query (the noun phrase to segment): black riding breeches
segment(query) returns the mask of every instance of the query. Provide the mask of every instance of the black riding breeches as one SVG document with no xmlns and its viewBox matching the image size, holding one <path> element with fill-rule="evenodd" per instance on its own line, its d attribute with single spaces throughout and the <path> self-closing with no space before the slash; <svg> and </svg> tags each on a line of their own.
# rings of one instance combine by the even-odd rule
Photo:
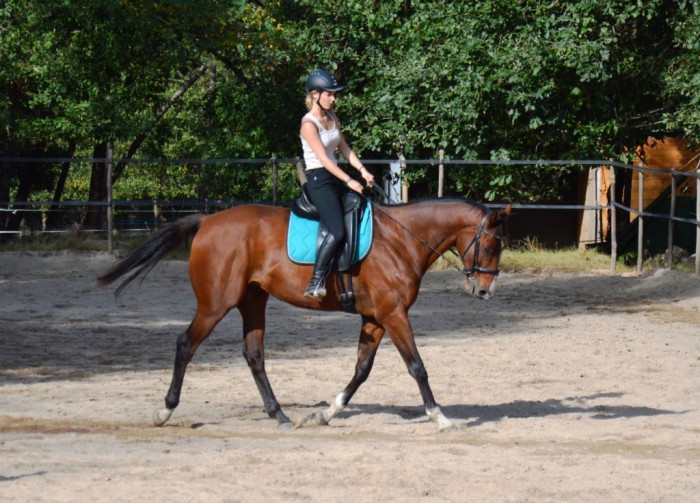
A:
<svg viewBox="0 0 700 503">
<path fill-rule="evenodd" d="M 347 189 L 340 180 L 324 168 L 320 168 L 307 171 L 308 178 L 307 185 L 307 190 L 312 202 L 317 208 L 321 220 L 328 228 L 330 233 L 334 236 L 337 243 L 344 243 L 345 235 L 345 228 L 343 210 L 341 200 Z"/>
</svg>

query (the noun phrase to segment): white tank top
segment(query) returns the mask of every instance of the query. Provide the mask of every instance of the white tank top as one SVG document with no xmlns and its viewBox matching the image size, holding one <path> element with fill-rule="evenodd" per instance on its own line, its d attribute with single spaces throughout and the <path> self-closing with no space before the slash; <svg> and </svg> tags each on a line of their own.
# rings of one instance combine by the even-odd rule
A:
<svg viewBox="0 0 700 503">
<path fill-rule="evenodd" d="M 335 117 L 331 112 L 326 112 L 333 121 L 333 128 L 329 130 L 325 129 L 319 121 L 309 111 L 302 119 L 302 123 L 309 121 L 315 124 L 319 132 L 320 139 L 328 157 L 336 164 L 335 152 L 340 144 L 341 138 Z M 303 152 L 305 163 L 305 169 L 310 170 L 322 168 L 324 167 L 315 154 L 305 139 L 301 137 Z"/>
</svg>

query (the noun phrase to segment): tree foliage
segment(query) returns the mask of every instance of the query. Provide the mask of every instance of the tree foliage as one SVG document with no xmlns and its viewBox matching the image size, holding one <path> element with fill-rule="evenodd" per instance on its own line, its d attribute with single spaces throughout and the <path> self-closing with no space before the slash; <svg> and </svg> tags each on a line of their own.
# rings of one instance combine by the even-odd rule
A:
<svg viewBox="0 0 700 503">
<path fill-rule="evenodd" d="M 352 88 L 340 105 L 350 120 L 347 124 L 360 148 L 371 155 L 403 153 L 407 157 L 435 157 L 441 147 L 450 158 L 514 159 L 618 157 L 652 133 L 668 127 L 663 115 L 675 105 L 664 98 L 661 69 L 680 52 L 677 44 L 671 44 L 674 20 L 687 14 L 674 3 L 657 0 L 642 4 L 615 0 L 559 2 L 493 0 L 476 2 L 396 2 L 392 3 L 350 2 L 346 8 L 336 9 L 337 21 L 315 25 L 315 39 L 324 41 L 324 58 L 335 63 Z M 499 174 L 492 171 L 453 182 L 474 187 L 477 198 L 488 195 L 530 198 L 542 197 L 542 187 L 557 188 L 560 171 L 540 168 Z M 365 35 L 359 39 L 349 36 L 336 43 L 338 24 Z M 359 13 L 393 8 L 393 12 L 380 12 L 381 25 Z M 311 3 L 321 12 L 331 7 L 331 1 Z M 362 45 L 371 33 L 370 48 Z"/>
<path fill-rule="evenodd" d="M 662 91 L 664 96 L 670 104 L 664 111 L 663 122 L 666 127 L 682 134 L 696 145 L 700 142 L 700 2 L 696 0 L 692 1 L 679 1 L 679 12 L 670 19 L 670 27 L 673 34 L 672 43 L 675 50 L 674 55 L 669 61 L 667 65 L 661 68 L 661 77 L 663 81 Z"/>
<path fill-rule="evenodd" d="M 87 3 L 61 0 L 6 0 L 0 4 L 0 147 L 3 156 L 103 156 L 108 142 L 114 143 L 115 157 L 213 158 L 292 157 L 299 154 L 298 125 L 303 112 L 303 80 L 308 71 L 320 67 L 334 71 L 346 87 L 337 105 L 349 142 L 366 158 L 435 158 L 441 148 L 449 159 L 622 158 L 651 133 L 666 131 L 700 141 L 700 2 L 696 0 L 631 2 L 622 0 L 481 0 L 470 2 L 423 0 L 305 0 L 248 2 L 243 0 L 95 0 Z M 125 164 L 116 171 L 117 190 L 127 198 L 246 197 L 270 183 L 259 169 L 185 165 L 142 166 Z M 527 169 L 450 170 L 449 191 L 479 199 L 538 199 L 555 195 L 564 182 L 563 170 L 541 166 Z M 50 168 L 4 163 L 0 168 L 0 200 L 28 197 L 39 189 L 61 196 L 61 165 Z M 93 200 L 103 198 L 104 166 L 97 163 L 91 170 L 92 184 L 74 179 L 87 176 L 84 169 L 68 174 L 66 191 L 82 186 Z M 417 187 L 429 182 L 435 171 L 415 165 L 406 174 Z"/>
</svg>

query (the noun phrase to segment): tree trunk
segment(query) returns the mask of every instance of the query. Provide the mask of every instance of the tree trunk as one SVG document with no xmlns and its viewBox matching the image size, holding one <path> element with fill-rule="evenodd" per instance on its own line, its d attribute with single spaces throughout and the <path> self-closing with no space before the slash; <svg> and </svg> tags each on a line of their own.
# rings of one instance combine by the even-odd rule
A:
<svg viewBox="0 0 700 503">
<path fill-rule="evenodd" d="M 66 180 L 67 180 L 71 164 L 70 162 L 64 162 L 62 166 L 58 181 L 57 181 L 53 199 L 53 203 L 49 209 L 48 214 L 47 227 L 54 227 L 60 219 L 59 207 L 57 203 L 61 201 L 65 187 Z M 66 153 L 66 157 L 71 158 L 74 156 L 77 144 L 76 140 L 71 140 L 68 152 Z"/>
<path fill-rule="evenodd" d="M 36 163 L 29 163 L 25 164 L 18 164 L 19 172 L 18 170 L 19 183 L 14 202 L 17 209 L 10 214 L 7 225 L 7 230 L 18 230 L 22 221 L 29 217 L 29 213 L 23 203 L 27 202 L 33 186 L 41 171 L 41 165 Z"/>
<path fill-rule="evenodd" d="M 89 195 L 89 200 L 91 203 L 100 202 L 106 203 L 107 197 L 107 169 L 105 160 L 107 153 L 107 142 L 96 144 L 93 153 L 94 160 L 92 167 Z M 85 228 L 92 229 L 104 229 L 106 225 L 106 205 L 91 205 L 87 211 L 85 219 L 83 224 Z"/>
<path fill-rule="evenodd" d="M 0 209 L 9 209 L 10 195 L 10 181 L 12 177 L 12 172 L 11 163 L 7 161 L 6 157 L 10 157 L 10 153 L 6 149 L 6 145 L 3 141 L 0 145 L 2 157 L 2 164 L 0 164 Z M 9 212 L 0 210 L 0 230 L 7 230 L 9 221 Z M 0 240 L 1 240 L 4 235 L 0 233 Z"/>
<path fill-rule="evenodd" d="M 17 191 L 15 195 L 14 202 L 16 210 L 10 213 L 7 219 L 6 230 L 18 230 L 23 223 L 31 226 L 31 212 L 27 211 L 26 204 L 36 183 L 40 177 L 44 175 L 44 170 L 47 166 L 43 164 L 34 162 L 16 164 L 16 174 L 19 181 Z M 41 158 L 49 155 L 44 149 L 32 149 L 29 153 L 29 157 Z"/>
<path fill-rule="evenodd" d="M 193 71 L 179 89 L 173 93 L 170 98 L 163 103 L 156 113 L 151 119 L 150 123 L 146 129 L 136 136 L 129 147 L 124 158 L 120 160 L 113 170 L 112 179 L 113 184 L 118 180 L 129 161 L 135 154 L 138 149 L 147 137 L 148 133 L 157 122 L 161 120 L 166 113 L 205 72 L 208 67 L 205 65 L 201 65 Z"/>
</svg>

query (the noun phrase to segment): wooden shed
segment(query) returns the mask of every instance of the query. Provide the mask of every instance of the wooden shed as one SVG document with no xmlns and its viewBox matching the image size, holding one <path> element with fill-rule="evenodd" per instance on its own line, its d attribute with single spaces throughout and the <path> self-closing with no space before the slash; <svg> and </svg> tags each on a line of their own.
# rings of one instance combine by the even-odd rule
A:
<svg viewBox="0 0 700 503">
<path fill-rule="evenodd" d="M 664 170 L 669 172 L 658 173 L 644 172 L 643 177 L 643 209 L 647 211 L 659 213 L 659 209 L 669 202 L 671 183 L 670 169 L 693 172 L 700 166 L 700 150 L 690 150 L 686 141 L 681 138 L 665 137 L 650 137 L 636 149 L 634 165 Z M 579 247 L 607 242 L 609 228 L 608 211 L 583 210 L 579 222 Z M 607 205 L 610 183 L 610 172 L 608 167 L 591 168 L 582 186 L 586 188 L 581 203 L 588 205 Z M 618 173 L 616 180 L 616 200 L 636 211 L 639 207 L 639 176 L 637 171 L 626 170 Z M 695 197 L 695 177 L 677 179 L 677 197 L 690 199 Z M 618 223 L 630 223 L 637 219 L 635 213 L 617 212 L 622 214 L 622 218 L 618 217 Z M 684 206 L 691 206 L 689 200 Z"/>
</svg>

